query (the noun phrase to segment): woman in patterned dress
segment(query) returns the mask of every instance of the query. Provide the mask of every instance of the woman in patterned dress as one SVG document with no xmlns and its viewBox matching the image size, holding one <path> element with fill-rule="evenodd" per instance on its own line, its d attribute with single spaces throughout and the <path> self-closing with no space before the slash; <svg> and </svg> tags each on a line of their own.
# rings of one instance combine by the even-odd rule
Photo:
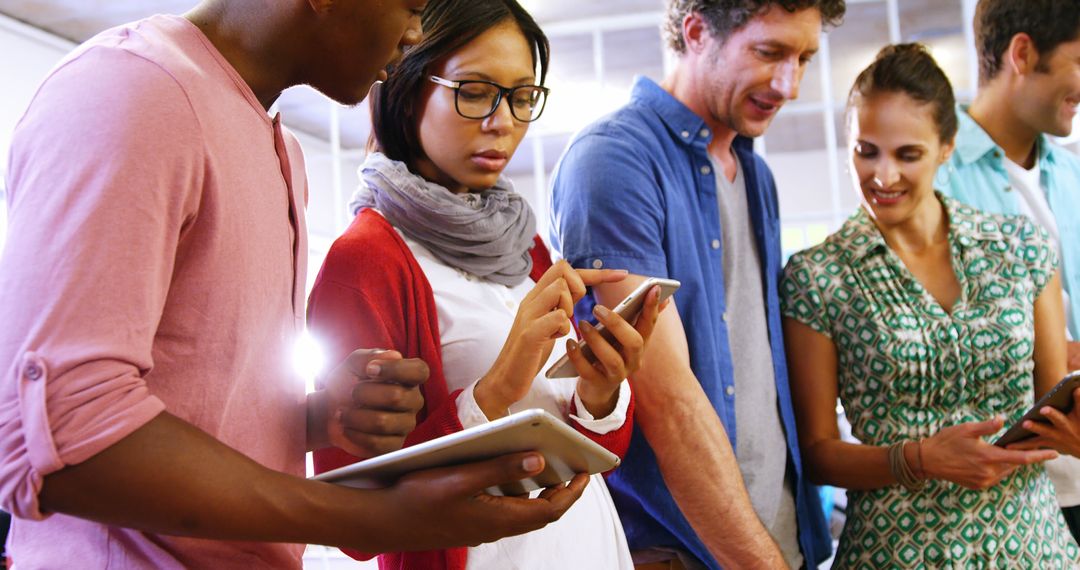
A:
<svg viewBox="0 0 1080 570">
<path fill-rule="evenodd" d="M 784 327 L 802 452 L 811 480 L 848 489 L 847 521 L 834 562 L 836 568 L 1071 568 L 1080 565 L 1078 550 L 1059 511 L 1042 463 L 1057 456 L 1053 450 L 1005 450 L 984 441 L 1018 418 L 1065 374 L 1064 320 L 1056 255 L 1044 231 L 1025 218 L 984 214 L 933 191 L 934 174 L 951 153 L 957 127 L 951 85 L 928 53 L 920 44 L 887 46 L 857 79 L 848 102 L 852 169 L 862 202 L 856 213 L 823 243 L 793 256 L 786 267 L 783 288 Z M 834 404 L 839 396 L 859 444 L 840 441 Z"/>
</svg>

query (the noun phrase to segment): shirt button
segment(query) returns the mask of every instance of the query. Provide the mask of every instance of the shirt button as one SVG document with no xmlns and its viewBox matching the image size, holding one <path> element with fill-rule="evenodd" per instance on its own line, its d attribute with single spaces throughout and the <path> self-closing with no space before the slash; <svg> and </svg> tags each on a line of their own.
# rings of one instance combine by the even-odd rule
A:
<svg viewBox="0 0 1080 570">
<path fill-rule="evenodd" d="M 37 381 L 42 377 L 43 373 L 41 367 L 35 364 L 28 364 L 24 371 L 24 376 L 28 379 L 32 381 Z"/>
<path fill-rule="evenodd" d="M 730 397 L 730 396 L 734 396 L 735 392 L 735 390 L 734 386 L 728 386 L 725 390 L 726 395 Z"/>
<path fill-rule="evenodd" d="M 726 311 L 724 311 L 721 316 L 722 320 L 722 321 L 727 322 L 729 317 L 728 312 Z"/>
<path fill-rule="evenodd" d="M 700 170 L 701 174 L 705 175 L 709 175 L 710 174 L 712 170 L 711 170 L 710 166 L 706 165 L 700 168 Z"/>
<path fill-rule="evenodd" d="M 601 259 L 595 259 L 592 263 L 592 267 L 595 269 L 600 269 L 603 267 L 603 263 Z"/>
<path fill-rule="evenodd" d="M 505 304 L 508 309 L 514 309 L 515 304 L 511 301 L 506 301 Z"/>
<path fill-rule="evenodd" d="M 712 249 L 719 249 L 721 245 L 721 243 L 719 239 L 716 239 L 712 240 L 711 245 Z"/>
<path fill-rule="evenodd" d="M 703 138 L 708 137 L 710 133 L 708 129 L 702 129 L 699 133 L 699 135 Z"/>
<path fill-rule="evenodd" d="M 1012 191 L 1012 187 L 1010 186 L 1006 186 L 1004 189 L 1005 192 L 1009 192 Z"/>
<path fill-rule="evenodd" d="M 689 138 L 690 136 L 690 132 L 685 130 L 680 133 L 682 138 Z"/>
</svg>

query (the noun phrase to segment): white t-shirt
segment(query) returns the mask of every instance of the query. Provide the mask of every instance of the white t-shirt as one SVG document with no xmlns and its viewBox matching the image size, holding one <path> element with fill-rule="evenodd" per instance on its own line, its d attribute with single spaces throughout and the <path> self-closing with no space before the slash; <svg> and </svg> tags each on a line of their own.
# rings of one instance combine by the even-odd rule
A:
<svg viewBox="0 0 1080 570">
<path fill-rule="evenodd" d="M 443 366 L 449 392 L 464 389 L 457 399 L 459 420 L 465 428 L 488 422 L 473 395 L 474 386 L 496 360 L 511 328 L 520 302 L 535 285 L 529 278 L 518 286 L 508 287 L 474 276 L 442 263 L 420 244 L 406 237 L 406 241 L 432 287 L 439 321 Z M 628 544 L 612 499 L 601 475 L 594 475 L 579 500 L 556 522 L 536 531 L 468 549 L 466 569 L 471 570 L 562 570 L 568 568 L 585 568 L 633 570 Z M 547 379 L 542 372 L 563 354 L 567 336 L 557 342 L 550 358 L 535 379 L 526 397 L 510 407 L 510 412 L 539 407 L 561 418 L 572 418 L 591 431 L 604 435 L 624 425 L 630 398 L 629 385 L 623 382 L 615 410 L 605 418 L 593 419 L 576 394 L 577 379 Z M 569 416 L 570 402 L 575 400 L 577 415 Z"/>
<path fill-rule="evenodd" d="M 1003 162 L 1013 189 L 1018 193 L 1020 212 L 1047 230 L 1050 235 L 1051 240 L 1061 256 L 1060 236 L 1054 215 L 1049 206 L 1040 178 L 1040 171 L 1037 162 L 1030 171 L 1006 158 Z M 1062 454 L 1061 458 L 1046 463 L 1047 472 L 1055 486 L 1059 504 L 1066 507 L 1080 505 L 1080 459 Z M 1069 307 L 1068 295 L 1063 289 L 1064 306 Z M 1070 334 L 1067 329 L 1065 333 L 1068 339 Z M 1067 318 L 1072 318 L 1067 310 Z"/>
<path fill-rule="evenodd" d="M 1040 176 L 1040 170 L 1037 163 L 1032 169 L 1028 170 L 1006 158 L 1003 162 L 1012 187 L 1018 194 L 1020 213 L 1046 229 L 1050 236 L 1052 242 L 1058 251 L 1060 261 L 1064 263 L 1061 253 L 1060 233 L 1057 226 L 1055 217 L 1046 198 L 1046 192 L 1041 183 Z M 1070 307 L 1068 294 L 1063 288 L 1064 307 Z M 1071 311 L 1066 310 L 1066 319 L 1071 320 Z M 1075 340 L 1070 337 L 1067 329 L 1066 335 L 1069 340 Z"/>
</svg>

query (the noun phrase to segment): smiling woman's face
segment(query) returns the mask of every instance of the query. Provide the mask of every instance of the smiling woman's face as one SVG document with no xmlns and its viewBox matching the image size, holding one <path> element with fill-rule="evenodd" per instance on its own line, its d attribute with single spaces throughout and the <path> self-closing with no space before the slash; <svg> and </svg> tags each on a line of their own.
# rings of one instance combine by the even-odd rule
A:
<svg viewBox="0 0 1080 570">
<path fill-rule="evenodd" d="M 504 96 L 495 113 L 484 119 L 469 119 L 458 115 L 455 106 L 455 92 L 450 88 L 427 81 L 425 76 L 424 89 L 418 115 L 418 132 L 423 154 L 414 162 L 418 173 L 428 180 L 444 186 L 454 192 L 477 191 L 493 187 L 528 130 L 529 123 L 519 121 L 512 116 L 509 105 Z M 510 19 L 489 29 L 432 67 L 431 74 L 452 81 L 479 80 L 490 81 L 506 87 L 535 84 L 535 73 L 531 48 L 520 28 Z"/>
<path fill-rule="evenodd" d="M 863 205 L 878 222 L 879 226 L 895 226 L 903 224 L 931 208 L 939 207 L 934 194 L 933 182 L 938 168 L 948 157 L 953 146 L 941 143 L 938 127 L 934 119 L 932 105 L 916 101 L 906 94 L 886 92 L 861 99 L 857 104 L 850 134 L 853 172 Z"/>
</svg>

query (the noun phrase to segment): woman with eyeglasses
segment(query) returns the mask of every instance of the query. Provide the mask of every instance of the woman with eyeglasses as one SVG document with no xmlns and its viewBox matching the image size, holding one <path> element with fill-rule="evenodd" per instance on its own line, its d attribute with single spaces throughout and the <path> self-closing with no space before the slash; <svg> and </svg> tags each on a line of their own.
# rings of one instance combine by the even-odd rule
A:
<svg viewBox="0 0 1080 570">
<path fill-rule="evenodd" d="M 411 445 L 530 408 L 544 408 L 621 457 L 626 452 L 632 428 L 632 397 L 626 377 L 636 369 L 660 308 L 652 291 L 636 325 L 601 307 L 595 315 L 614 335 L 616 342 L 607 342 L 589 323 L 581 323 L 580 333 L 600 358 L 596 365 L 586 362 L 572 336 L 573 304 L 584 295 L 586 286 L 624 278 L 623 271 L 575 270 L 563 262 L 552 265 L 547 251 L 537 237 L 533 211 L 502 174 L 529 127 L 542 114 L 549 89 L 543 86 L 548 64 L 548 40 L 528 13 L 513 0 L 434 0 L 421 16 L 425 35 L 372 94 L 373 133 L 368 156 L 360 170 L 361 185 L 349 207 L 357 218 L 331 248 L 309 299 L 309 326 L 332 356 L 348 354 L 356 346 L 382 346 L 428 362 L 431 376 L 423 388 L 425 405 L 405 443 Z M 486 544 L 441 551 L 382 554 L 381 567 L 424 569 L 498 569 L 633 568 L 627 543 L 611 498 L 601 476 L 592 476 L 579 501 L 558 521 L 540 530 Z M 548 379 L 540 375 L 563 338 L 580 377 L 572 379 Z M 322 472 L 359 460 L 336 449 L 315 452 L 315 470 Z M 584 484 L 584 474 L 570 484 Z"/>
</svg>

